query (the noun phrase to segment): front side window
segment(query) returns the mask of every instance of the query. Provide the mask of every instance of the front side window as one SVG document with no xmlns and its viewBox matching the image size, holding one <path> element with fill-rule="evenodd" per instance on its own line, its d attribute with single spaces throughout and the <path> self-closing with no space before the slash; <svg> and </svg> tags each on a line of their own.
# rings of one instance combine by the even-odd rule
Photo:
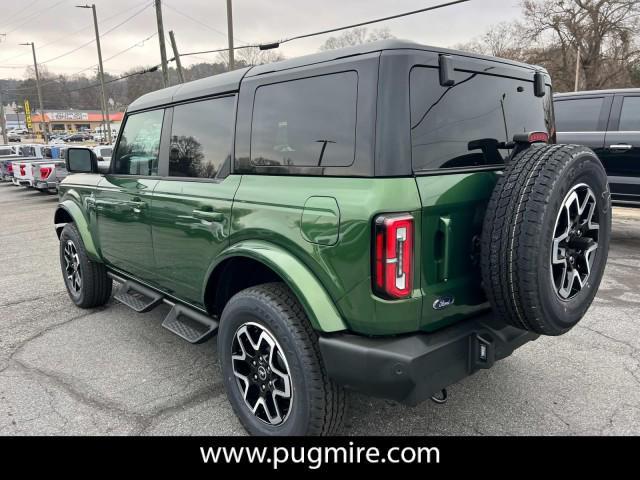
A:
<svg viewBox="0 0 640 480">
<path fill-rule="evenodd" d="M 557 129 L 560 132 L 593 132 L 600 131 L 599 126 L 599 120 L 604 101 L 602 96 L 597 98 L 588 98 L 565 100 L 558 100 L 554 102 L 555 113 Z"/>
<path fill-rule="evenodd" d="M 356 71 L 302 79 L 262 86 L 257 89 L 255 96 L 251 140 L 251 160 L 254 166 L 297 166 L 312 167 L 349 166 L 353 163 L 355 155 L 355 139 L 358 77 Z"/>
<path fill-rule="evenodd" d="M 164 110 L 154 110 L 130 115 L 127 119 L 116 151 L 114 169 L 114 173 L 118 174 L 148 176 L 158 176 L 158 159 L 164 114 Z"/>
<path fill-rule="evenodd" d="M 640 131 L 640 97 L 625 97 L 623 102 L 618 131 Z"/>
<path fill-rule="evenodd" d="M 234 118 L 234 97 L 224 97 L 174 106 L 169 167 L 169 175 L 179 177 L 208 178 L 215 178 L 225 161 L 230 161 Z"/>
</svg>

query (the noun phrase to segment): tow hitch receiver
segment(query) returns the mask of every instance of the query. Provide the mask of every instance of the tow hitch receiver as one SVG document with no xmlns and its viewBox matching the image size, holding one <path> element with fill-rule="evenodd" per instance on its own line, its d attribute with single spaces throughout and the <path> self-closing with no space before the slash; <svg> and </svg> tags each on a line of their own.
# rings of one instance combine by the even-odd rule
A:
<svg viewBox="0 0 640 480">
<path fill-rule="evenodd" d="M 470 345 L 469 364 L 469 371 L 473 372 L 479 369 L 487 369 L 492 367 L 495 361 L 495 353 L 494 340 L 489 334 L 484 333 L 469 336 Z"/>
</svg>

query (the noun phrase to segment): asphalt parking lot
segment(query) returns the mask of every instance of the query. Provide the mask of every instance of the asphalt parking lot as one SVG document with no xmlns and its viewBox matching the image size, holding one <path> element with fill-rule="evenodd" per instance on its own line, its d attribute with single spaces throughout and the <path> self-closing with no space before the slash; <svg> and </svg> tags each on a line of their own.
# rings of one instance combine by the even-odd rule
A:
<svg viewBox="0 0 640 480">
<path fill-rule="evenodd" d="M 217 364 L 215 339 L 198 346 L 188 344 L 159 326 L 167 310 L 163 307 L 146 314 L 137 314 L 114 301 L 104 308 L 85 311 L 75 307 L 67 296 L 60 273 L 57 241 L 52 222 L 57 196 L 0 183 L 0 435 L 192 435 L 228 435 L 245 434 L 226 400 Z M 580 326 L 561 338 L 543 338 L 522 348 L 489 371 L 483 371 L 450 388 L 448 404 L 440 406 L 427 401 L 414 409 L 354 394 L 350 396 L 350 414 L 342 432 L 347 435 L 388 434 L 392 435 L 505 434 L 512 435 L 640 434 L 640 294 L 637 290 L 640 267 L 640 211 L 616 210 L 612 245 L 607 272 L 597 299 Z"/>
</svg>

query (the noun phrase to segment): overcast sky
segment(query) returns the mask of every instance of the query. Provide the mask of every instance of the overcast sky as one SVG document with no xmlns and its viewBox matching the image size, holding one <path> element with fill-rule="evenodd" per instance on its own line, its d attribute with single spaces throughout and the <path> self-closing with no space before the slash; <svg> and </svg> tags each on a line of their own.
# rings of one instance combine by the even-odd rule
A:
<svg viewBox="0 0 640 480">
<path fill-rule="evenodd" d="M 22 42 L 35 42 L 39 63 L 44 63 L 50 72 L 70 74 L 90 70 L 97 63 L 96 44 L 91 43 L 67 55 L 61 56 L 95 38 L 90 10 L 75 8 L 83 0 L 0 0 L 1 8 L 0 35 L 0 78 L 23 78 L 26 66 L 33 63 L 29 47 L 17 45 Z M 324 0 L 320 1 L 296 0 L 234 0 L 234 36 L 237 43 L 262 43 L 296 35 L 417 9 L 440 3 L 445 0 Z M 100 28 L 103 57 L 107 73 L 119 74 L 134 67 L 159 63 L 160 57 L 157 36 L 152 36 L 157 30 L 153 0 L 95 0 Z M 520 14 L 520 0 L 471 0 L 467 3 L 374 25 L 370 29 L 388 27 L 395 37 L 438 46 L 449 46 L 468 41 L 480 35 L 492 24 L 517 18 Z M 162 0 L 165 31 L 174 30 L 180 52 L 207 50 L 226 46 L 226 0 Z M 287 58 L 315 52 L 329 35 L 289 43 L 280 49 Z M 215 60 L 216 55 L 209 54 L 182 60 L 184 64 Z"/>
</svg>

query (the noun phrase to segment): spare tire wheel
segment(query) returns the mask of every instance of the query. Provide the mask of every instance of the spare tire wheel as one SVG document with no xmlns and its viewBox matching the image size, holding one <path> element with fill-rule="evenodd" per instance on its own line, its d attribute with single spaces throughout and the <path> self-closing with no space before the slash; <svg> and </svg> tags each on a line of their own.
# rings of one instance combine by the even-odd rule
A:
<svg viewBox="0 0 640 480">
<path fill-rule="evenodd" d="M 560 335 L 567 332 L 581 320 L 595 297 L 603 275 L 608 254 L 611 226 L 610 197 L 606 173 L 597 156 L 589 148 L 572 145 L 534 145 L 515 156 L 506 167 L 492 194 L 484 221 L 482 239 L 482 278 L 487 295 L 494 310 L 503 321 L 519 328 L 546 335 Z"/>
</svg>

